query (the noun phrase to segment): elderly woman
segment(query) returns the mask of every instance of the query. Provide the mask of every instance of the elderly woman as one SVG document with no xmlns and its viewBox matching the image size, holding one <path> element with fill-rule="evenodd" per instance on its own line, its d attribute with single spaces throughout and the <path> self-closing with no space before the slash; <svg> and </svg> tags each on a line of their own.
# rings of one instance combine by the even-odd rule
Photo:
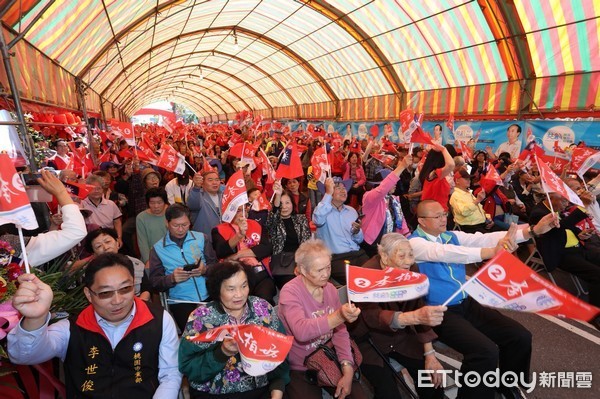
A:
<svg viewBox="0 0 600 399">
<path fill-rule="evenodd" d="M 273 304 L 276 288 L 267 268 L 269 258 L 272 252 L 272 246 L 268 235 L 259 223 L 246 217 L 249 208 L 244 205 L 239 207 L 231 223 L 223 222 L 212 229 L 212 241 L 218 260 L 236 260 L 251 268 L 253 273 L 250 277 L 252 288 L 252 294 L 262 298 Z"/>
<path fill-rule="evenodd" d="M 274 183 L 274 191 L 273 208 L 268 215 L 266 225 L 268 227 L 273 247 L 273 254 L 271 260 L 271 272 L 278 288 L 281 289 L 286 283 L 295 278 L 294 269 L 294 260 L 295 252 L 301 243 L 310 239 L 311 234 L 306 214 L 296 214 L 291 192 L 283 191 L 280 180 Z"/>
<path fill-rule="evenodd" d="M 230 324 L 252 324 L 266 327 L 284 333 L 283 325 L 269 303 L 260 298 L 249 295 L 249 284 L 246 269 L 240 262 L 228 261 L 208 269 L 206 284 L 209 295 L 214 300 L 197 308 L 191 314 L 184 331 L 179 350 L 179 369 L 189 380 L 191 398 L 261 399 L 266 398 L 281 399 L 285 386 L 289 381 L 289 366 L 285 361 L 271 372 L 255 377 L 249 375 L 244 371 L 236 342 L 230 338 L 226 338 L 221 342 L 191 342 L 187 338 L 215 327 Z"/>
<path fill-rule="evenodd" d="M 291 381 L 286 390 L 286 395 L 291 399 L 316 399 L 322 397 L 321 388 L 310 383 L 310 373 L 304 365 L 305 358 L 317 349 L 319 345 L 331 340 L 336 351 L 343 375 L 338 382 L 336 388 L 331 390 L 331 394 L 340 399 L 347 398 L 362 398 L 366 397 L 358 381 L 353 380 L 354 374 L 350 340 L 345 324 L 354 322 L 360 314 L 360 309 L 348 303 L 341 305 L 336 289 L 329 281 L 331 270 L 331 253 L 323 241 L 311 239 L 300 245 L 295 255 L 298 276 L 285 285 L 280 292 L 278 313 L 286 329 L 295 337 L 288 358 L 291 370 L 290 375 Z"/>
<path fill-rule="evenodd" d="M 436 358 L 431 342 L 437 337 L 430 327 L 441 324 L 446 306 L 425 306 L 421 299 L 400 302 L 370 303 L 356 303 L 361 310 L 361 314 L 356 324 L 352 325 L 350 332 L 356 339 L 363 355 L 361 370 L 374 388 L 376 398 L 399 398 L 400 396 L 392 370 L 385 364 L 381 355 L 394 359 L 407 368 L 414 381 L 418 381 L 419 370 L 441 370 L 442 366 Z M 414 257 L 408 239 L 401 234 L 393 232 L 384 235 L 378 247 L 378 253 L 361 267 L 375 269 L 385 269 L 389 267 L 409 270 L 414 264 Z M 437 373 L 432 375 L 435 388 L 416 387 L 419 398 L 444 398 L 444 393 L 441 384 L 441 374 Z M 377 350 L 365 338 L 368 333 Z"/>
</svg>

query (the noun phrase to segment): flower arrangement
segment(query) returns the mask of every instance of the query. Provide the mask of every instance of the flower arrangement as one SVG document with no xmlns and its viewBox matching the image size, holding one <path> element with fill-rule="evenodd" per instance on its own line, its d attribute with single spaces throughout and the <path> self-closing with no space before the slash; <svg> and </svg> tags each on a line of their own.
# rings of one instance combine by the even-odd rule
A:
<svg viewBox="0 0 600 399">
<path fill-rule="evenodd" d="M 12 305 L 12 298 L 17 289 L 17 278 L 25 272 L 20 259 L 14 256 L 16 251 L 8 242 L 0 240 L 0 377 L 16 372 L 15 367 L 9 362 L 6 350 L 6 336 L 17 324 L 20 318 L 20 314 Z M 64 256 L 58 258 L 42 271 L 38 268 L 32 268 L 32 272 L 52 288 L 54 296 L 51 308 L 52 319 L 50 323 L 70 314 L 76 314 L 84 308 L 88 303 L 83 293 L 83 285 L 79 284 L 84 270 L 72 273 L 64 273 L 65 267 L 72 254 L 68 253 Z"/>
<path fill-rule="evenodd" d="M 16 290 L 16 280 L 23 272 L 22 268 L 19 265 L 18 258 L 14 258 L 15 251 L 9 243 L 5 241 L 0 241 L 0 304 L 4 303 L 11 298 Z M 2 328 L 1 324 L 0 328 Z"/>
</svg>

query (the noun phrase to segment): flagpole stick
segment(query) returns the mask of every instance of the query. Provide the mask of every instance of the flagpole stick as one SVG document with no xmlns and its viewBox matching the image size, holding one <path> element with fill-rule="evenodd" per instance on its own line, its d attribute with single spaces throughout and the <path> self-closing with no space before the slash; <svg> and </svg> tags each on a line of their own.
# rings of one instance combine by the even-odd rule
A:
<svg viewBox="0 0 600 399">
<path fill-rule="evenodd" d="M 186 161 L 188 160 L 184 160 L 185 164 L 189 166 L 187 167 L 191 167 L 190 168 L 194 173 L 195 175 L 197 172 L 192 165 L 191 165 Z"/>
<path fill-rule="evenodd" d="M 21 246 L 24 265 L 25 265 L 25 269 L 26 273 L 30 274 L 30 268 L 27 255 L 26 248 L 23 235 L 22 228 L 21 226 L 17 225 L 18 232 L 20 244 Z"/>
<path fill-rule="evenodd" d="M 581 178 L 582 182 L 586 191 L 590 191 L 589 190 L 584 178 L 582 176 Z"/>
<path fill-rule="evenodd" d="M 345 261 L 346 282 L 346 289 L 348 298 L 348 302 L 351 306 L 352 304 L 352 303 L 350 299 L 349 280 L 349 269 L 350 263 L 349 261 Z"/>
<path fill-rule="evenodd" d="M 551 200 L 550 201 L 549 192 L 546 190 L 545 190 L 548 202 L 548 207 L 549 205 L 552 214 L 554 214 L 554 212 Z M 539 159 L 536 154 L 535 156 L 535 160 L 538 167 L 538 170 L 541 170 L 539 166 Z M 543 189 L 543 186 L 542 187 Z"/>
<path fill-rule="evenodd" d="M 463 284 L 461 284 L 461 287 L 448 298 L 442 305 L 442 306 L 446 306 L 459 294 L 464 291 L 465 287 L 472 282 L 476 280 L 477 277 L 481 274 L 487 269 L 486 265 L 484 265 L 468 280 Z"/>
</svg>

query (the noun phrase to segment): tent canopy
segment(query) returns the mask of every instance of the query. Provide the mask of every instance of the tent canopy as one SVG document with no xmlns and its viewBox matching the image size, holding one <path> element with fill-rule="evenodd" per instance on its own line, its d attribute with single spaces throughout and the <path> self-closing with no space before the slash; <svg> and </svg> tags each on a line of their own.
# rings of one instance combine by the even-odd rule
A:
<svg viewBox="0 0 600 399">
<path fill-rule="evenodd" d="M 352 109 L 375 99 L 394 104 L 391 109 L 410 107 L 434 114 L 455 113 L 471 114 L 549 110 L 582 110 L 599 105 L 600 48 L 600 3 L 595 0 L 457 0 L 406 2 L 387 0 L 345 0 L 341 1 L 305 0 L 178 0 L 102 0 L 42 1 L 24 0 L 15 2 L 2 19 L 16 34 L 27 31 L 23 38 L 129 116 L 146 104 L 165 99 L 184 104 L 201 117 L 233 114 L 242 109 L 281 111 L 270 116 L 309 116 L 319 112 L 344 119 L 353 117 Z M 323 111 L 304 111 L 320 105 Z"/>
</svg>

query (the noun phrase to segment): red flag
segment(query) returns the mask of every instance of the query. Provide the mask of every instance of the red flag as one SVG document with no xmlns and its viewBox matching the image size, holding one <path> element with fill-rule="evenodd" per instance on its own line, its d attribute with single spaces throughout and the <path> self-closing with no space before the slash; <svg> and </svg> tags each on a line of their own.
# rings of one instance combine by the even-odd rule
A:
<svg viewBox="0 0 600 399">
<path fill-rule="evenodd" d="M 321 146 L 314 151 L 311 158 L 312 174 L 314 179 L 324 184 L 325 180 L 327 176 L 331 171 L 330 163 L 329 163 L 325 147 Z"/>
<path fill-rule="evenodd" d="M 87 150 L 83 142 L 76 142 L 70 141 L 72 142 L 66 142 L 69 147 L 73 155 L 73 157 L 76 163 L 81 163 L 82 165 L 85 161 L 85 157 L 87 153 Z"/>
<path fill-rule="evenodd" d="M 535 155 L 540 156 L 544 155 L 544 153 L 545 153 L 543 149 L 537 145 L 535 141 L 530 141 L 527 145 L 523 151 L 519 155 L 518 159 L 524 161 L 525 163 L 529 162 L 533 162 L 533 159 Z"/>
<path fill-rule="evenodd" d="M 414 130 L 411 135 L 410 140 L 411 143 L 417 143 L 434 144 L 430 135 L 422 130 L 420 126 L 416 126 Z"/>
<path fill-rule="evenodd" d="M 468 146 L 467 146 L 465 142 L 461 141 L 459 141 L 462 155 L 464 159 L 467 163 L 471 162 L 473 159 L 473 150 Z"/>
<path fill-rule="evenodd" d="M 539 313 L 588 321 L 600 314 L 600 309 L 583 301 L 545 280 L 510 253 L 503 251 L 488 261 L 465 285 L 464 289 L 470 296 L 481 304 L 498 308 L 518 311 Z"/>
<path fill-rule="evenodd" d="M 83 199 L 87 198 L 89 192 L 93 190 L 95 186 L 77 182 L 78 181 L 68 181 L 64 183 L 64 185 L 69 193 L 73 196 L 77 196 L 78 198 Z"/>
<path fill-rule="evenodd" d="M 410 126 L 414 121 L 414 117 L 415 115 L 413 109 L 406 109 L 400 112 L 399 118 L 402 132 L 405 136 L 405 142 L 409 142 L 411 133 L 412 135 L 412 130 L 410 130 Z"/>
<path fill-rule="evenodd" d="M 577 147 L 573 149 L 571 163 L 571 170 L 575 171 L 580 177 L 584 175 L 595 163 L 600 162 L 600 151 L 592 149 L 588 147 Z"/>
<path fill-rule="evenodd" d="M 128 159 L 136 157 L 135 156 L 131 150 L 132 149 L 127 148 L 127 149 L 120 150 L 117 154 L 118 157 L 123 160 Z"/>
<path fill-rule="evenodd" d="M 208 171 L 212 171 L 214 170 L 212 166 L 210 164 L 206 157 L 203 157 L 203 161 L 202 170 L 205 174 Z"/>
<path fill-rule="evenodd" d="M 273 370 L 285 360 L 291 348 L 293 341 L 293 336 L 288 336 L 266 327 L 257 325 L 224 325 L 199 333 L 194 336 L 185 337 L 192 342 L 209 342 L 222 341 L 225 337 L 230 337 L 234 339 L 238 345 L 243 370 L 248 374 L 254 376 L 260 376 Z"/>
<path fill-rule="evenodd" d="M 394 143 L 385 137 L 381 139 L 383 144 L 381 149 L 382 151 L 394 154 L 396 154 L 399 152 L 398 151 Z"/>
<path fill-rule="evenodd" d="M 278 179 L 282 178 L 286 178 L 290 179 L 299 177 L 304 175 L 302 168 L 301 160 L 295 143 L 291 143 L 286 146 L 283 152 L 279 165 L 276 172 L 276 176 Z"/>
<path fill-rule="evenodd" d="M 229 151 L 229 155 L 242 159 L 247 158 L 252 158 L 256 151 L 257 146 L 254 144 L 240 142 L 235 144 L 231 147 Z"/>
<path fill-rule="evenodd" d="M 222 199 L 222 221 L 229 223 L 232 221 L 239 207 L 248 203 L 248 199 L 244 177 L 243 170 L 237 170 L 229 179 L 226 184 Z"/>
<path fill-rule="evenodd" d="M 454 129 L 454 117 L 453 115 L 449 115 L 449 117 L 447 121 L 446 122 L 446 127 L 448 127 L 453 133 Z"/>
<path fill-rule="evenodd" d="M 260 196 L 256 199 L 253 201 L 252 208 L 255 211 L 259 211 L 266 210 L 270 211 L 272 209 L 272 205 L 271 204 L 266 197 L 266 193 L 262 192 Z"/>
<path fill-rule="evenodd" d="M 162 152 L 155 166 L 161 167 L 170 171 L 174 172 L 178 174 L 183 174 L 185 170 L 185 158 L 180 154 L 174 148 L 169 145 L 162 145 Z"/>
<path fill-rule="evenodd" d="M 156 155 L 152 146 L 149 146 L 148 142 L 144 139 L 142 139 L 139 143 L 137 147 L 138 149 L 138 156 L 141 160 L 142 158 L 141 154 L 143 154 L 144 158 L 156 162 L 158 158 Z"/>
<path fill-rule="evenodd" d="M 560 147 L 559 142 L 558 140 L 555 140 L 553 147 L 553 149 L 555 153 L 559 153 L 563 154 L 565 153 L 564 149 Z"/>
<path fill-rule="evenodd" d="M 568 187 L 566 183 L 559 178 L 550 168 L 547 164 L 536 157 L 536 160 L 540 174 L 543 191 L 548 193 L 553 192 L 557 193 L 569 201 L 580 206 L 584 206 L 579 196 Z"/>
<path fill-rule="evenodd" d="M 497 185 L 500 186 L 504 186 L 503 180 L 502 179 L 498 173 L 495 167 L 491 164 L 490 165 L 489 163 L 487 172 L 482 179 L 488 180 L 494 182 L 496 186 Z"/>
<path fill-rule="evenodd" d="M 383 270 L 372 269 L 353 266 L 348 266 L 347 276 L 348 298 L 350 301 L 361 302 L 382 302 L 405 301 L 417 298 L 427 294 L 429 287 L 429 282 L 426 275 L 395 268 L 387 268 Z"/>
<path fill-rule="evenodd" d="M 0 225 L 11 223 L 28 230 L 33 230 L 39 228 L 33 209 L 31 205 L 20 175 L 17 172 L 8 154 L 6 153 L 0 153 L 0 189 L 2 193 L 0 196 Z"/>
<path fill-rule="evenodd" d="M 370 129 L 370 133 L 373 138 L 374 138 L 378 137 L 379 133 L 379 126 L 377 125 L 372 125 Z"/>
<path fill-rule="evenodd" d="M 262 173 L 267 176 L 266 184 L 273 184 L 276 179 L 276 172 L 266 154 L 261 147 L 259 153 L 258 159 L 259 157 L 259 162 L 262 168 Z"/>
<path fill-rule="evenodd" d="M 392 166 L 394 162 L 395 158 L 394 156 L 387 154 L 371 154 L 371 156 L 379 161 L 386 166 Z"/>
</svg>

